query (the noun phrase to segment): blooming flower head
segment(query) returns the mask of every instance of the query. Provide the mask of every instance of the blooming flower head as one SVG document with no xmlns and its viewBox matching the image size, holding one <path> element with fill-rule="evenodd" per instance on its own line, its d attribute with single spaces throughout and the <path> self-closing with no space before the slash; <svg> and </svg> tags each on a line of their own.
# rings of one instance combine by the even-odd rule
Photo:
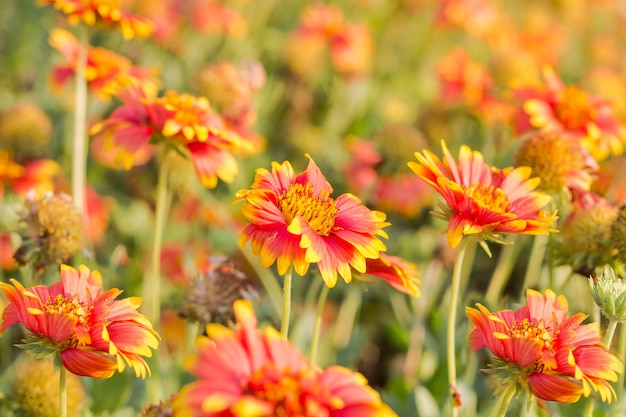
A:
<svg viewBox="0 0 626 417">
<path fill-rule="evenodd" d="M 616 394 L 608 381 L 618 381 L 617 373 L 623 372 L 624 366 L 618 358 L 603 346 L 596 327 L 591 324 L 581 324 L 588 317 L 581 312 L 569 317 L 567 299 L 548 290 L 543 294 L 533 290 L 527 290 L 527 305 L 515 311 L 508 310 L 492 312 L 478 303 L 478 309 L 467 308 L 467 313 L 475 328 L 470 332 L 469 341 L 473 350 L 487 348 L 494 357 L 488 372 L 499 378 L 502 385 L 516 384 L 520 388 L 527 390 L 539 399 L 564 403 L 576 402 L 583 394 L 586 398 L 594 391 L 598 393 L 603 401 L 611 402 Z"/>
<path fill-rule="evenodd" d="M 0 334 L 13 325 L 21 323 L 29 333 L 24 348 L 33 349 L 40 353 L 59 353 L 62 364 L 69 371 L 77 375 L 98 378 L 109 378 L 117 371 L 122 372 L 127 365 L 132 368 L 137 376 L 144 377 L 151 372 L 143 357 L 151 357 L 151 349 L 156 349 L 158 345 L 157 336 L 147 318 L 136 311 L 140 304 L 140 299 L 136 297 L 115 300 L 123 292 L 117 288 L 102 292 L 102 279 L 97 271 L 91 271 L 84 265 L 77 270 L 67 265 L 61 265 L 61 280 L 49 286 L 39 285 L 25 289 L 18 281 L 11 279 L 12 285 L 0 282 L 0 288 L 10 303 L 3 310 Z"/>
<path fill-rule="evenodd" d="M 74 24 L 83 23 L 88 26 L 98 26 L 115 28 L 120 30 L 124 39 L 131 39 L 135 37 L 147 37 L 152 33 L 154 26 L 152 22 L 145 18 L 134 14 L 122 9 L 122 0 L 39 0 L 40 5 L 51 5 L 56 9 L 66 15 L 69 23 Z"/>
<path fill-rule="evenodd" d="M 523 107 L 518 115 L 516 128 L 519 132 L 523 132 L 534 129 L 559 131 L 581 141 L 582 145 L 598 161 L 606 159 L 610 155 L 618 155 L 623 153 L 626 142 L 626 131 L 616 118 L 612 104 L 607 100 L 593 96 L 575 86 L 566 86 L 550 67 L 546 67 L 544 71 L 545 85 L 537 87 L 523 87 L 515 90 L 514 95 L 523 102 Z"/>
<path fill-rule="evenodd" d="M 433 213 L 448 221 L 448 243 L 451 248 L 457 247 L 465 235 L 476 235 L 481 243 L 486 239 L 501 242 L 501 236 L 513 233 L 520 234 L 547 234 L 552 231 L 549 227 L 556 218 L 541 209 L 550 201 L 550 196 L 535 191 L 540 180 L 536 178 L 529 179 L 532 168 L 524 167 L 500 169 L 494 168 L 485 163 L 482 154 L 464 145 L 460 148 L 458 164 L 454 159 L 442 140 L 442 145 L 444 157 L 443 161 L 427 150 L 415 154 L 418 163 L 412 161 L 408 163 L 409 167 L 440 194 L 444 201 L 438 205 L 442 211 Z"/>
<path fill-rule="evenodd" d="M 378 394 L 370 387 L 362 375 L 338 366 L 332 366 L 323 370 L 308 362 L 296 348 L 273 328 L 259 330 L 254 312 L 249 301 L 240 299 L 233 305 L 238 329 L 234 330 L 218 324 L 209 324 L 206 329 L 208 337 L 200 336 L 197 341 L 198 353 L 186 361 L 186 367 L 197 380 L 183 387 L 174 401 L 174 415 L 184 417 L 200 417 L 217 416 L 232 417 L 267 416 L 340 417 L 390 417 L 396 415 L 389 407 L 382 403 Z"/>
<path fill-rule="evenodd" d="M 331 288 L 335 286 L 338 273 L 347 282 L 351 282 L 351 267 L 360 272 L 366 272 L 366 259 L 377 259 L 386 246 L 376 236 L 388 237 L 382 229 L 387 226 L 385 213 L 368 210 L 355 195 L 345 193 L 336 198 L 331 198 L 332 188 L 313 160 L 307 155 L 309 163 L 305 171 L 296 175 L 290 163 L 286 161 L 281 164 L 272 162 L 272 171 L 257 169 L 255 180 L 250 189 L 238 191 L 235 202 L 243 202 L 243 214 L 251 223 L 240 234 L 240 245 L 244 246 L 247 241 L 251 241 L 253 253 L 260 254 L 262 266 L 268 267 L 277 261 L 278 271 L 282 276 L 292 264 L 296 273 L 303 276 L 311 263 L 316 263 L 325 282 Z"/>
<path fill-rule="evenodd" d="M 159 83 L 154 76 L 154 70 L 134 66 L 129 59 L 101 47 L 89 47 L 87 51 L 86 76 L 89 88 L 101 99 L 108 99 L 129 85 L 139 85 L 156 93 L 159 88 Z M 54 28 L 50 36 L 50 44 L 62 53 L 68 62 L 54 67 L 51 73 L 51 84 L 54 89 L 60 91 L 75 73 L 79 55 L 80 43 L 71 33 L 63 29 Z"/>
<path fill-rule="evenodd" d="M 381 252 L 379 259 L 366 259 L 366 270 L 365 274 L 380 278 L 388 282 L 392 287 L 401 292 L 417 297 L 421 294 L 419 288 L 420 282 L 418 278 L 419 273 L 415 264 L 407 261 L 399 257 L 391 255 Z"/>
<path fill-rule="evenodd" d="M 120 97 L 126 103 L 112 112 L 109 118 L 95 124 L 90 130 L 93 135 L 102 136 L 107 147 L 117 150 L 117 158 L 127 170 L 133 166 L 136 155 L 145 153 L 145 148 L 152 142 L 161 142 L 177 148 L 191 157 L 197 173 L 204 186 L 211 188 L 217 186 L 218 178 L 230 183 L 234 178 L 238 169 L 237 163 L 232 153 L 249 148 L 249 144 L 235 132 L 229 129 L 221 116 L 214 111 L 206 98 L 169 91 L 162 97 L 157 97 L 142 88 L 128 88 Z"/>
</svg>

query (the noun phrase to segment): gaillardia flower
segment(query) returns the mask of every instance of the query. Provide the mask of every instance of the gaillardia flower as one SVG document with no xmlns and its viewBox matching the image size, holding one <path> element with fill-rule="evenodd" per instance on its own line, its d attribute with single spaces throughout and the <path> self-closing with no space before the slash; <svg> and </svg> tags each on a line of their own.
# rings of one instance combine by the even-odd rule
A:
<svg viewBox="0 0 626 417">
<path fill-rule="evenodd" d="M 206 329 L 208 337 L 200 336 L 197 341 L 198 353 L 186 361 L 185 366 L 197 380 L 185 386 L 174 400 L 174 415 L 182 417 L 246 417 L 259 416 L 346 417 L 390 417 L 396 415 L 389 407 L 382 403 L 380 397 L 368 384 L 362 375 L 338 366 L 321 369 L 308 362 L 296 348 L 292 346 L 286 338 L 270 327 L 262 331 L 257 328 L 257 321 L 250 302 L 246 300 L 235 301 L 234 309 L 237 322 L 236 331 L 218 324 L 209 324 Z"/>
<path fill-rule="evenodd" d="M 467 308 L 467 313 L 475 328 L 470 332 L 469 339 L 473 351 L 487 347 L 494 357 L 490 369 L 485 371 L 497 377 L 503 386 L 517 385 L 517 389 L 527 390 L 539 399 L 564 403 L 576 402 L 583 394 L 586 398 L 594 391 L 598 393 L 603 401 L 611 402 L 616 393 L 608 381 L 618 381 L 617 373 L 623 372 L 624 366 L 618 358 L 603 346 L 596 327 L 591 324 L 582 324 L 587 316 L 580 312 L 568 318 L 568 304 L 566 298 L 548 290 L 543 294 L 533 290 L 527 290 L 527 305 L 515 311 L 507 310 L 492 313 L 482 305 L 477 304 L 478 309 Z"/>
<path fill-rule="evenodd" d="M 327 286 L 334 287 L 337 280 L 337 273 L 347 282 L 351 281 L 351 267 L 362 273 L 366 271 L 366 259 L 377 259 L 386 248 L 376 235 L 388 237 L 382 229 L 387 226 L 385 214 L 365 207 L 356 196 L 347 193 L 335 198 L 330 197 L 333 189 L 309 155 L 309 164 L 305 171 L 297 175 L 288 161 L 282 163 L 272 162 L 272 171 L 258 168 L 254 182 L 249 190 L 239 190 L 234 203 L 243 202 L 242 213 L 251 223 L 240 234 L 240 245 L 244 246 L 247 241 L 251 241 L 253 253 L 260 254 L 262 266 L 269 268 L 276 260 L 279 274 L 284 275 L 291 265 L 297 274 L 303 276 L 311 263 L 316 263 Z"/>
<path fill-rule="evenodd" d="M 58 352 L 63 365 L 69 371 L 77 375 L 98 378 L 107 378 L 129 366 L 135 371 L 136 376 L 144 378 L 150 370 L 143 357 L 151 357 L 151 350 L 158 347 L 157 335 L 148 319 L 136 311 L 140 304 L 140 298 L 134 297 L 116 300 L 122 290 L 112 289 L 102 292 L 102 279 L 98 271 L 91 271 L 84 265 L 77 270 L 66 265 L 61 265 L 61 280 L 49 286 L 39 285 L 25 289 L 18 281 L 11 279 L 12 285 L 0 282 L 0 288 L 10 303 L 3 310 L 0 334 L 13 325 L 20 323 L 26 328 L 28 335 L 21 348 L 36 351 L 39 355 Z"/>
<path fill-rule="evenodd" d="M 557 217 L 541 210 L 550 200 L 549 195 L 535 191 L 540 181 L 538 178 L 529 179 L 532 170 L 528 167 L 507 168 L 500 170 L 485 163 L 482 154 L 464 145 L 460 148 L 458 164 L 454 159 L 442 140 L 444 160 L 440 160 L 437 156 L 427 150 L 422 153 L 415 153 L 418 163 L 411 161 L 407 164 L 415 173 L 434 188 L 445 199 L 439 206 L 442 212 L 433 212 L 437 216 L 448 221 L 448 243 L 451 248 L 457 247 L 465 235 L 476 235 L 483 245 L 485 239 L 502 243 L 502 236 L 513 233 L 534 235 L 547 234 L 552 231 L 549 227 Z"/>
</svg>

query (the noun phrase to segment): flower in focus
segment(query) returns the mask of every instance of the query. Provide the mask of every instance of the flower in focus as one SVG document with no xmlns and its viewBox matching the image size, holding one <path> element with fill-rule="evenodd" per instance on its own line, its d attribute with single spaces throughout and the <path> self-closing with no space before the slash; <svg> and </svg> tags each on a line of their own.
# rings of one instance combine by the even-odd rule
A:
<svg viewBox="0 0 626 417">
<path fill-rule="evenodd" d="M 133 66 L 129 59 L 101 47 L 89 47 L 87 51 L 86 78 L 89 87 L 100 99 L 107 99 L 117 94 L 129 85 L 135 86 L 140 85 L 145 89 L 155 94 L 160 86 L 154 75 L 154 70 Z M 68 62 L 54 67 L 50 76 L 52 88 L 58 92 L 66 85 L 70 78 L 74 77 L 79 55 L 80 43 L 71 33 L 63 29 L 54 28 L 50 36 L 50 44 L 62 53 Z"/>
<path fill-rule="evenodd" d="M 84 265 L 77 270 L 66 265 L 61 265 L 61 280 L 49 286 L 39 285 L 25 289 L 18 281 L 11 279 L 12 285 L 0 282 L 0 288 L 10 303 L 3 310 L 0 334 L 13 325 L 21 323 L 29 333 L 21 347 L 42 354 L 59 352 L 61 361 L 67 370 L 77 375 L 98 378 L 107 378 L 129 366 L 135 371 L 136 376 L 144 378 L 150 370 L 143 357 L 150 357 L 158 345 L 157 336 L 147 318 L 136 311 L 140 304 L 140 298 L 134 297 L 116 300 L 122 291 L 117 288 L 102 292 L 102 279 L 98 271 L 91 271 Z"/>
<path fill-rule="evenodd" d="M 135 37 L 147 37 L 152 33 L 154 26 L 150 20 L 122 9 L 122 0 L 38 0 L 41 5 L 51 5 L 56 9 L 66 15 L 69 23 L 74 24 L 83 23 L 88 26 L 112 27 L 120 30 L 124 39 L 131 39 Z"/>
<path fill-rule="evenodd" d="M 183 387 L 174 401 L 174 415 L 179 416 L 197 417 L 204 416 L 302 416 L 313 417 L 322 416 L 369 417 L 395 416 L 392 410 L 381 402 L 379 395 L 370 387 L 362 375 L 342 367 L 332 366 L 323 370 L 309 363 L 296 348 L 291 345 L 287 339 L 271 327 L 262 331 L 257 328 L 257 321 L 250 302 L 246 300 L 239 300 L 233 305 L 238 329 L 233 330 L 218 324 L 209 324 L 206 329 L 208 337 L 200 336 L 197 341 L 198 353 L 186 361 L 186 367 L 197 380 Z"/>
<path fill-rule="evenodd" d="M 12 397 L 14 404 L 19 411 L 19 415 L 25 417 L 58 417 L 60 408 L 59 403 L 59 378 L 50 377 L 55 374 L 53 361 L 49 360 L 37 360 L 19 367 L 14 380 L 12 390 Z M 77 416 L 83 407 L 85 392 L 79 377 L 69 373 L 66 377 L 67 403 L 67 417 Z"/>
<path fill-rule="evenodd" d="M 588 191 L 593 181 L 592 175 L 599 166 L 578 141 L 556 132 L 537 132 L 526 137 L 517 150 L 515 156 L 515 162 L 517 166 L 528 166 L 532 168 L 532 175 L 539 177 L 542 181 L 537 188 L 552 195 L 559 193 L 566 189 L 571 189 L 579 191 Z"/>
<path fill-rule="evenodd" d="M 250 279 L 231 261 L 225 258 L 210 258 L 210 264 L 206 272 L 200 273 L 189 282 L 183 305 L 180 312 L 183 317 L 192 322 L 198 322 L 203 326 L 209 323 L 218 323 L 226 325 L 234 323 L 233 303 L 240 299 L 250 299 L 259 295 Z"/>
<path fill-rule="evenodd" d="M 382 279 L 388 282 L 392 287 L 401 292 L 418 298 L 421 294 L 419 288 L 420 282 L 418 278 L 419 272 L 416 265 L 401 258 L 381 252 L 379 259 L 366 259 L 366 270 L 365 275 L 371 275 Z"/>
<path fill-rule="evenodd" d="M 3 111 L 0 115 L 0 148 L 7 149 L 11 149 L 19 160 L 40 156 L 47 149 L 52 137 L 52 123 L 48 115 L 39 107 L 33 103 L 23 102 L 14 105 Z"/>
<path fill-rule="evenodd" d="M 478 309 L 467 308 L 467 313 L 474 326 L 469 335 L 470 344 L 473 350 L 487 348 L 493 356 L 493 361 L 486 372 L 494 375 L 502 386 L 516 385 L 518 389 L 527 390 L 539 399 L 564 403 L 576 402 L 582 396 L 588 397 L 595 390 L 603 401 L 611 402 L 616 394 L 609 381 L 618 381 L 617 373 L 622 373 L 625 368 L 618 358 L 603 346 L 599 333 L 593 324 L 582 324 L 587 316 L 581 313 L 568 317 L 568 304 L 566 298 L 548 290 L 543 294 L 533 290 L 527 290 L 527 305 L 515 311 L 507 310 L 491 312 L 478 303 Z"/>
<path fill-rule="evenodd" d="M 388 237 L 382 229 L 387 226 L 385 213 L 368 210 L 355 195 L 345 193 L 336 198 L 331 198 L 332 188 L 313 160 L 307 155 L 309 163 L 305 171 L 296 175 L 290 163 L 286 161 L 281 164 L 272 162 L 272 171 L 257 169 L 255 180 L 250 189 L 237 191 L 235 203 L 243 202 L 242 213 L 251 223 L 242 231 L 239 242 L 242 247 L 250 240 L 253 253 L 260 254 L 262 266 L 269 267 L 276 261 L 280 275 L 284 275 L 292 264 L 297 274 L 303 276 L 311 263 L 317 264 L 324 282 L 331 288 L 335 286 L 338 273 L 347 282 L 351 282 L 351 267 L 362 273 L 366 271 L 366 259 L 377 259 L 386 248 L 376 235 Z"/>
<path fill-rule="evenodd" d="M 127 169 L 132 168 L 136 156 L 143 153 L 150 142 L 158 143 L 162 142 L 179 150 L 190 157 L 202 184 L 209 188 L 215 188 L 219 179 L 230 183 L 238 172 L 238 165 L 232 153 L 249 149 L 250 145 L 234 131 L 230 130 L 221 116 L 214 111 L 206 98 L 169 91 L 162 97 L 157 97 L 139 88 L 129 88 L 120 95 L 125 104 L 118 108 L 106 119 L 95 124 L 91 129 L 91 134 L 104 139 L 105 148 L 117 149 L 116 161 L 120 163 Z"/>
<path fill-rule="evenodd" d="M 521 133 L 534 129 L 556 131 L 564 133 L 581 142 L 584 148 L 598 161 L 604 160 L 610 155 L 618 155 L 623 153 L 626 142 L 626 132 L 615 116 L 613 107 L 609 101 L 589 94 L 574 86 L 566 86 L 549 66 L 544 71 L 545 85 L 537 87 L 521 87 L 514 90 L 514 95 L 523 102 L 523 107 L 518 113 L 516 130 Z"/>
<path fill-rule="evenodd" d="M 25 202 L 25 212 L 21 219 L 24 225 L 21 235 L 22 243 L 14 255 L 16 260 L 22 265 L 30 263 L 38 270 L 53 265 L 57 265 L 68 261 L 84 247 L 83 218 L 74 205 L 71 197 L 65 194 L 55 194 L 51 192 L 47 192 L 42 195 L 31 193 L 27 195 Z"/>
<path fill-rule="evenodd" d="M 529 179 L 531 172 L 529 167 L 506 168 L 501 170 L 490 166 L 484 162 L 482 154 L 464 145 L 460 148 L 458 164 L 454 159 L 442 140 L 442 145 L 444 157 L 443 161 L 427 150 L 415 154 L 418 163 L 411 161 L 407 164 L 416 174 L 429 184 L 440 194 L 444 201 L 438 205 L 441 211 L 433 212 L 436 216 L 448 221 L 448 243 L 451 248 L 458 246 L 464 236 L 471 235 L 478 237 L 480 244 L 490 253 L 484 242 L 485 239 L 502 243 L 502 236 L 513 233 L 534 235 L 550 233 L 555 230 L 548 228 L 557 217 L 541 210 L 550 200 L 551 196 L 535 191 L 540 180 L 536 178 Z"/>
</svg>

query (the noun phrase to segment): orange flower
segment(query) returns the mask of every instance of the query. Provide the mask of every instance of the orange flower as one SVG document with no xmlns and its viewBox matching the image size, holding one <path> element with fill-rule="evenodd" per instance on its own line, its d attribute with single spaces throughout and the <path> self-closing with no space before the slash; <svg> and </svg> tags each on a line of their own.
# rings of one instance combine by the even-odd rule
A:
<svg viewBox="0 0 626 417">
<path fill-rule="evenodd" d="M 23 177 L 25 171 L 24 167 L 20 165 L 13 160 L 13 155 L 8 151 L 0 148 L 0 181 L 13 181 L 16 179 Z M 4 197 L 4 187 L 0 182 L 0 198 Z"/>
<path fill-rule="evenodd" d="M 56 9 L 65 14 L 70 24 L 75 24 L 82 22 L 89 26 L 98 26 L 113 27 L 119 29 L 125 39 L 131 39 L 135 37 L 148 37 L 154 29 L 153 23 L 149 20 L 143 17 L 127 12 L 121 8 L 122 0 L 39 0 L 40 5 L 51 5 Z"/>
<path fill-rule="evenodd" d="M 533 290 L 527 290 L 527 305 L 515 311 L 507 310 L 492 313 L 478 303 L 478 310 L 467 307 L 467 314 L 475 326 L 468 338 L 473 350 L 488 348 L 495 357 L 488 372 L 500 378 L 503 385 L 516 384 L 542 400 L 569 403 L 577 401 L 581 395 L 587 397 L 594 391 L 598 392 L 602 400 L 610 402 L 616 395 L 608 381 L 618 381 L 617 373 L 623 372 L 624 367 L 619 359 L 602 345 L 601 339 L 594 325 L 581 323 L 588 317 L 580 312 L 568 318 L 568 305 L 565 296 L 557 297 L 550 289 L 543 294 Z"/>
<path fill-rule="evenodd" d="M 439 204 L 441 211 L 432 213 L 448 222 L 448 243 L 451 248 L 456 247 L 465 235 L 476 235 L 483 246 L 485 239 L 503 243 L 502 236 L 513 233 L 539 235 L 555 231 L 548 228 L 557 217 L 541 210 L 550 200 L 550 196 L 534 191 L 540 182 L 537 178 L 529 179 L 532 170 L 528 167 L 497 169 L 486 164 L 481 153 L 464 145 L 460 148 L 458 164 L 454 159 L 442 140 L 444 159 L 443 163 L 438 157 L 427 150 L 414 154 L 420 163 L 408 162 L 409 167 L 440 194 L 445 202 Z"/>
<path fill-rule="evenodd" d="M 234 308 L 237 324 L 237 331 L 218 324 L 211 324 L 206 327 L 208 337 L 199 337 L 197 341 L 198 353 L 186 361 L 186 367 L 198 380 L 183 387 L 173 404 L 174 415 L 183 417 L 236 416 L 296 416 L 390 417 L 396 415 L 389 407 L 382 403 L 379 396 L 368 384 L 362 375 L 338 366 L 332 366 L 323 370 L 309 363 L 290 342 L 271 327 L 262 331 L 257 328 L 257 321 L 250 302 L 246 300 L 235 301 Z"/>
<path fill-rule="evenodd" d="M 13 325 L 20 323 L 25 327 L 29 334 L 23 346 L 44 353 L 60 352 L 61 363 L 74 374 L 96 378 L 109 378 L 117 371 L 122 372 L 127 365 L 134 369 L 136 376 L 144 378 L 150 370 L 143 357 L 149 357 L 158 346 L 157 335 L 146 317 L 136 311 L 140 304 L 140 298 L 133 297 L 122 300 L 115 300 L 122 290 L 112 289 L 102 293 L 102 278 L 96 270 L 92 272 L 84 265 L 77 270 L 67 265 L 61 265 L 61 280 L 48 287 L 43 285 L 25 288 L 17 280 L 11 279 L 13 286 L 0 282 L 0 287 L 10 303 L 3 310 L 0 334 Z"/>
<path fill-rule="evenodd" d="M 139 85 L 156 93 L 159 88 L 159 83 L 154 76 L 154 70 L 147 69 L 133 66 L 130 60 L 104 48 L 96 47 L 89 47 L 87 53 L 86 79 L 90 88 L 100 99 L 107 99 L 129 85 Z M 50 36 L 50 44 L 62 53 L 68 62 L 53 68 L 51 75 L 51 83 L 55 90 L 60 90 L 75 73 L 80 47 L 79 41 L 69 32 L 63 29 L 54 28 Z"/>
<path fill-rule="evenodd" d="M 546 67 L 543 72 L 545 80 L 545 86 L 519 88 L 514 91 L 514 95 L 523 101 L 523 107 L 518 114 L 516 130 L 520 132 L 524 132 L 533 129 L 554 130 L 565 134 L 581 141 L 582 145 L 590 152 L 597 161 L 604 160 L 610 155 L 618 155 L 623 153 L 626 145 L 626 132 L 615 116 L 613 106 L 609 101 L 589 94 L 574 86 L 566 86 L 550 67 Z"/>
<path fill-rule="evenodd" d="M 288 161 L 282 163 L 272 162 L 272 172 L 258 168 L 254 182 L 249 190 L 241 190 L 237 193 L 235 203 L 244 201 L 243 214 L 251 222 L 240 235 L 240 246 L 251 240 L 254 254 L 260 254 L 262 266 L 268 267 L 277 261 L 278 271 L 282 276 L 292 264 L 296 272 L 303 277 L 311 263 L 317 263 L 324 282 L 331 288 L 335 286 L 338 273 L 347 282 L 351 282 L 351 267 L 360 272 L 366 272 L 366 259 L 377 259 L 386 246 L 375 235 L 387 237 L 382 228 L 387 226 L 385 213 L 370 210 L 363 206 L 358 198 L 351 194 L 343 194 L 336 198 L 331 198 L 332 188 L 313 160 L 307 155 L 309 163 L 305 171 L 297 175 Z"/>
<path fill-rule="evenodd" d="M 117 159 L 127 170 L 133 166 L 136 155 L 144 153 L 151 140 L 164 142 L 168 145 L 176 147 L 191 157 L 200 180 L 207 187 L 212 188 L 216 186 L 219 178 L 230 183 L 238 172 L 238 165 L 232 153 L 249 149 L 250 145 L 244 139 L 228 128 L 222 117 L 212 109 L 210 103 L 205 98 L 169 91 L 162 97 L 156 97 L 149 92 L 138 88 L 129 88 L 119 97 L 126 103 L 115 110 L 109 118 L 94 125 L 91 129 L 91 134 L 104 137 L 105 147 L 117 150 Z"/>
<path fill-rule="evenodd" d="M 415 264 L 396 256 L 389 255 L 385 253 L 380 253 L 380 257 L 376 259 L 366 259 L 366 270 L 365 274 L 380 278 L 388 282 L 392 287 L 401 292 L 417 297 L 421 294 L 418 286 L 420 282 L 418 278 L 419 273 Z"/>
</svg>

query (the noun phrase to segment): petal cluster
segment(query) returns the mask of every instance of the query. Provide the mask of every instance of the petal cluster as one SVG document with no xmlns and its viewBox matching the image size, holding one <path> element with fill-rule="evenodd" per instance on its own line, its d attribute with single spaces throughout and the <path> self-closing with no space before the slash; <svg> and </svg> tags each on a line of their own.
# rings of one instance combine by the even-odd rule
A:
<svg viewBox="0 0 626 417">
<path fill-rule="evenodd" d="M 583 394 L 586 398 L 594 391 L 598 393 L 603 401 L 611 402 L 615 397 L 615 393 L 608 381 L 618 381 L 617 373 L 623 372 L 624 367 L 620 360 L 603 346 L 596 327 L 590 324 L 582 324 L 587 315 L 578 313 L 568 317 L 568 304 L 564 296 L 557 296 L 549 289 L 543 294 L 533 290 L 527 290 L 527 305 L 515 311 L 507 310 L 492 313 L 482 305 L 477 304 L 478 309 L 467 308 L 467 313 L 475 328 L 470 332 L 469 340 L 473 350 L 487 348 L 495 356 L 492 368 L 489 372 L 500 377 L 505 384 L 514 383 L 529 391 L 539 399 L 564 403 L 576 402 Z"/>
<path fill-rule="evenodd" d="M 492 167 L 485 162 L 481 153 L 463 145 L 460 149 L 457 163 L 442 140 L 443 160 L 427 150 L 415 154 L 418 162 L 411 161 L 407 164 L 416 174 L 429 184 L 440 194 L 444 201 L 440 206 L 441 212 L 435 213 L 448 221 L 448 244 L 453 248 L 457 246 L 465 235 L 476 235 L 481 239 L 498 240 L 500 235 L 515 234 L 547 234 L 552 231 L 549 227 L 557 217 L 540 209 L 550 201 L 549 195 L 535 191 L 539 183 L 539 178 L 530 178 L 531 168 L 525 167 L 498 169 Z"/>
<path fill-rule="evenodd" d="M 250 302 L 246 300 L 239 300 L 233 304 L 238 328 L 234 330 L 214 323 L 206 327 L 208 337 L 201 336 L 197 341 L 198 353 L 187 360 L 186 367 L 197 380 L 183 387 L 180 393 L 174 401 L 173 411 L 176 416 L 186 417 L 237 416 L 243 417 L 278 416 L 327 417 L 372 417 L 395 416 L 394 412 L 380 400 L 379 395 L 370 387 L 362 375 L 338 366 L 332 366 L 323 370 L 309 363 L 296 348 L 273 328 L 268 328 L 262 331 L 257 328 L 257 321 Z"/>
<path fill-rule="evenodd" d="M 311 263 L 317 264 L 323 279 L 330 288 L 335 286 L 338 274 L 347 282 L 351 282 L 352 268 L 359 272 L 366 272 L 366 259 L 377 259 L 386 248 L 378 236 L 388 237 L 383 228 L 387 226 L 385 214 L 365 207 L 356 196 L 346 193 L 335 198 L 331 198 L 332 188 L 311 157 L 305 171 L 296 175 L 290 163 L 286 161 L 281 164 L 274 162 L 271 170 L 257 169 L 255 180 L 250 189 L 238 191 L 235 202 L 243 202 L 242 213 L 251 222 L 240 234 L 240 245 L 244 246 L 250 240 L 254 254 L 260 254 L 262 266 L 269 267 L 276 261 L 279 274 L 283 275 L 291 266 L 301 276 L 306 273 Z"/>
<path fill-rule="evenodd" d="M 0 334 L 13 325 L 21 323 L 29 333 L 27 340 L 30 346 L 45 346 L 48 351 L 58 351 L 63 365 L 74 374 L 96 378 L 109 378 L 117 371 L 122 372 L 127 365 L 132 368 L 137 376 L 144 377 L 151 372 L 143 357 L 149 357 L 158 346 L 157 335 L 148 319 L 137 311 L 141 300 L 136 297 L 116 300 L 122 291 L 117 288 L 102 292 L 101 275 L 96 271 L 91 271 L 84 265 L 77 270 L 67 265 L 61 265 L 61 281 L 48 286 L 40 285 L 25 289 L 17 280 L 11 280 L 12 284 L 0 283 L 0 288 L 9 301 L 3 312 Z"/>
</svg>

